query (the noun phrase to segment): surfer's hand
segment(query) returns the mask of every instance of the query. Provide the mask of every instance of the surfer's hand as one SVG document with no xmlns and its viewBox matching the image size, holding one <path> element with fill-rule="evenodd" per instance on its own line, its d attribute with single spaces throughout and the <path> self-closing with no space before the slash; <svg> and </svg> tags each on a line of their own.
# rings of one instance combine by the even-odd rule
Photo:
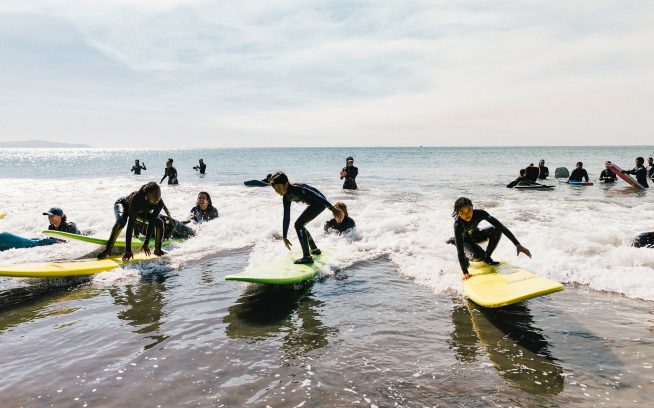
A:
<svg viewBox="0 0 654 408">
<path fill-rule="evenodd" d="M 463 278 L 463 280 L 466 280 L 472 277 L 472 275 L 468 273 L 464 273 Z"/>
<path fill-rule="evenodd" d="M 291 249 L 292 244 L 291 243 L 287 238 L 283 238 L 284 243 L 287 249 L 290 251 Z"/>
<path fill-rule="evenodd" d="M 154 252 L 155 255 L 158 256 L 162 256 L 166 254 L 166 252 L 160 249 L 155 249 Z"/>
<path fill-rule="evenodd" d="M 133 252 L 132 254 L 131 250 L 126 250 L 122 258 L 123 261 L 127 261 L 133 258 Z"/>
<path fill-rule="evenodd" d="M 331 210 L 334 216 L 334 217 L 339 224 L 344 220 L 344 213 L 339 209 L 335 207 L 332 207 Z"/>
<path fill-rule="evenodd" d="M 517 252 L 518 257 L 520 253 L 524 253 L 526 255 L 530 258 L 532 258 L 532 256 L 529 250 L 523 246 L 522 245 L 518 245 L 516 246 Z"/>
<path fill-rule="evenodd" d="M 151 250 L 150 252 L 149 246 L 145 245 L 143 245 L 141 249 L 146 256 L 150 256 L 151 254 Z"/>
</svg>

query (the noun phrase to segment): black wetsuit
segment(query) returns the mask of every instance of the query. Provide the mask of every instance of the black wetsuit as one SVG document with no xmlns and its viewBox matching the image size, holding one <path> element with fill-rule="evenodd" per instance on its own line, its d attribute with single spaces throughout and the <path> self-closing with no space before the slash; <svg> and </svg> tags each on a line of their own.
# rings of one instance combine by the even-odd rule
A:
<svg viewBox="0 0 654 408">
<path fill-rule="evenodd" d="M 294 226 L 298 236 L 303 252 L 304 257 L 310 257 L 310 249 L 313 250 L 317 248 L 311 236 L 304 226 L 318 216 L 326 208 L 332 208 L 332 206 L 323 194 L 313 187 L 305 184 L 299 184 L 289 184 L 287 192 L 283 197 L 284 214 L 283 221 L 283 237 L 287 239 L 287 235 L 290 222 L 290 211 L 292 202 L 302 202 L 309 205 L 296 220 Z"/>
<path fill-rule="evenodd" d="M 519 184 L 522 185 L 527 185 L 534 184 L 532 180 L 525 176 L 520 176 L 514 180 L 507 185 L 506 187 L 508 188 L 512 188 Z"/>
<path fill-rule="evenodd" d="M 599 180 L 604 182 L 605 183 L 614 183 L 616 180 L 616 175 L 612 170 L 608 169 L 604 169 L 600 174 Z"/>
<path fill-rule="evenodd" d="M 75 223 L 71 222 L 66 222 L 62 221 L 58 227 L 54 227 L 51 223 L 48 227 L 48 231 L 49 230 L 61 231 L 73 234 L 80 234 L 80 232 L 76 226 Z"/>
<path fill-rule="evenodd" d="M 114 209 L 116 220 L 116 224 L 114 228 L 118 227 L 120 230 L 127 225 L 126 236 L 126 249 L 131 249 L 131 240 L 135 233 L 136 222 L 140 222 L 148 225 L 145 235 L 144 244 L 148 243 L 155 229 L 157 229 L 157 237 L 156 248 L 160 249 L 164 226 L 163 220 L 158 216 L 165 205 L 162 199 L 159 203 L 154 205 L 145 200 L 145 195 L 138 192 L 132 192 L 129 196 L 119 198 L 114 205 Z M 116 239 L 112 232 L 112 236 L 107 244 L 107 249 L 111 249 Z"/>
<path fill-rule="evenodd" d="M 641 165 L 641 166 L 633 168 L 632 170 L 626 171 L 624 172 L 627 174 L 635 175 L 638 183 L 640 183 L 643 187 L 648 188 L 647 175 L 647 171 L 644 166 Z"/>
<path fill-rule="evenodd" d="M 177 174 L 177 170 L 173 167 L 168 168 L 166 166 L 164 175 L 161 180 L 160 183 L 167 177 L 168 177 L 168 184 L 170 185 L 174 185 L 178 184 Z"/>
<path fill-rule="evenodd" d="M 139 175 L 141 174 L 141 170 L 147 170 L 144 164 L 139 164 L 138 166 L 136 165 L 133 166 L 131 170 L 135 175 Z"/>
<path fill-rule="evenodd" d="M 203 161 L 202 163 L 200 163 L 196 166 L 194 168 L 195 170 L 199 170 L 200 174 L 205 174 L 206 169 L 206 165 Z"/>
<path fill-rule="evenodd" d="M 575 168 L 572 172 L 569 177 L 569 181 L 581 182 L 583 178 L 587 183 L 589 180 L 588 174 L 586 170 L 582 168 L 581 169 L 577 168 Z"/>
<path fill-rule="evenodd" d="M 343 189 L 357 189 L 357 185 L 355 180 L 358 175 L 358 168 L 354 166 L 348 167 L 346 166 L 341 170 L 347 174 L 340 177 L 341 180 L 345 178 L 344 184 L 343 185 Z"/>
<path fill-rule="evenodd" d="M 471 221 L 467 222 L 457 217 L 454 223 L 454 237 L 446 242 L 456 245 L 460 265 L 464 274 L 468 274 L 469 260 L 481 261 L 491 257 L 498 244 L 503 233 L 511 240 L 514 245 L 518 246 L 519 242 L 507 227 L 496 219 L 488 214 L 485 210 L 473 210 L 473 215 Z M 492 225 L 479 231 L 478 226 L 481 221 L 486 221 Z M 489 240 L 486 250 L 483 250 L 477 243 Z"/>
<path fill-rule="evenodd" d="M 346 232 L 348 230 L 356 226 L 354 220 L 348 216 L 339 224 L 334 217 L 330 220 L 325 223 L 324 228 L 325 232 L 330 232 L 330 230 L 336 231 L 340 233 Z"/>
<path fill-rule="evenodd" d="M 534 182 L 538 179 L 539 175 L 539 168 L 534 166 L 528 166 L 526 169 L 526 179 L 529 181 Z"/>
<path fill-rule="evenodd" d="M 647 175 L 649 178 L 654 180 L 654 165 L 652 166 L 648 166 L 647 169 Z"/>
<path fill-rule="evenodd" d="M 210 205 L 205 212 L 201 210 L 200 206 L 196 206 L 191 209 L 191 213 L 190 220 L 196 223 L 200 223 L 212 220 L 219 217 L 218 211 L 216 208 Z"/>
<path fill-rule="evenodd" d="M 549 171 L 548 167 L 544 166 L 539 166 L 538 168 L 539 170 L 538 179 L 544 180 L 545 179 L 549 176 Z"/>
</svg>

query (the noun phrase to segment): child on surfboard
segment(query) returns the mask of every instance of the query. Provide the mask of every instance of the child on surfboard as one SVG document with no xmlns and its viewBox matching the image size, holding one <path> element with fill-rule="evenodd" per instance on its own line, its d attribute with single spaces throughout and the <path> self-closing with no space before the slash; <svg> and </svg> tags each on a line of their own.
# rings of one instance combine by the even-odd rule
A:
<svg viewBox="0 0 654 408">
<path fill-rule="evenodd" d="M 456 246 L 460 265 L 465 279 L 472 277 L 468 272 L 469 260 L 477 261 L 481 261 L 489 265 L 498 265 L 499 263 L 491 258 L 492 253 L 496 248 L 503 233 L 516 246 L 517 254 L 523 253 L 531 258 L 531 254 L 529 250 L 520 244 L 510 230 L 484 210 L 475 210 L 470 199 L 464 197 L 460 197 L 455 201 L 454 208 L 452 215 L 455 219 L 454 224 L 454 237 L 446 242 Z M 481 230 L 477 227 L 481 221 L 486 221 L 492 225 Z M 488 244 L 485 250 L 481 248 L 478 243 L 488 240 Z"/>
<path fill-rule="evenodd" d="M 291 250 L 291 244 L 287 237 L 288 230 L 290 222 L 290 210 L 292 202 L 302 202 L 308 204 L 308 206 L 297 219 L 294 225 L 304 256 L 293 263 L 298 264 L 309 264 L 313 263 L 313 259 L 311 255 L 320 255 L 321 251 L 317 247 L 311 236 L 304 226 L 318 216 L 325 208 L 329 208 L 336 219 L 340 222 L 343 220 L 343 214 L 341 210 L 331 204 L 322 193 L 313 187 L 306 184 L 290 183 L 285 173 L 281 172 L 277 172 L 272 176 L 271 185 L 278 194 L 283 197 L 284 214 L 283 219 L 283 241 L 288 250 Z"/>
</svg>

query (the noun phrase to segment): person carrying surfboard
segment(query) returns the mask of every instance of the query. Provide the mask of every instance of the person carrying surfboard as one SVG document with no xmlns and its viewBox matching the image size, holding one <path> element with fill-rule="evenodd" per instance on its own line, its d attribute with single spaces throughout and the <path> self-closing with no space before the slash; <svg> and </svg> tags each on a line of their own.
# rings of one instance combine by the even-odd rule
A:
<svg viewBox="0 0 654 408">
<path fill-rule="evenodd" d="M 636 167 L 631 170 L 625 170 L 621 171 L 625 174 L 635 175 L 637 182 L 643 186 L 644 188 L 648 188 L 647 175 L 647 171 L 644 165 L 644 157 L 637 157 L 635 160 Z"/>
<path fill-rule="evenodd" d="M 531 258 L 531 254 L 529 250 L 520 244 L 510 230 L 484 210 L 475 210 L 470 199 L 464 197 L 460 197 L 455 201 L 454 208 L 452 215 L 455 219 L 454 224 L 454 237 L 446 242 L 456 246 L 460 265 L 465 279 L 472 277 L 468 272 L 469 262 L 470 260 L 483 262 L 489 265 L 498 265 L 499 263 L 491 258 L 493 252 L 496 248 L 503 233 L 516 246 L 517 254 L 523 253 Z M 486 221 L 492 225 L 481 230 L 477 227 L 481 221 Z M 478 243 L 488 240 L 488 244 L 485 250 L 481 248 Z"/>
<path fill-rule="evenodd" d="M 297 219 L 294 225 L 303 253 L 303 257 L 294 261 L 295 264 L 309 264 L 313 263 L 313 259 L 311 255 L 318 255 L 321 253 L 305 226 L 327 208 L 331 210 L 335 218 L 340 222 L 343 220 L 343 214 L 341 210 L 331 204 L 322 193 L 315 188 L 306 184 L 290 183 L 285 173 L 281 172 L 276 172 L 271 179 L 271 185 L 277 194 L 283 197 L 284 214 L 283 219 L 283 240 L 287 249 L 290 250 L 292 245 L 287 236 L 290 220 L 290 211 L 292 202 L 302 202 L 308 204 L 308 206 Z"/>
<path fill-rule="evenodd" d="M 147 222 L 148 226 L 143 243 L 142 250 L 146 255 L 150 256 L 149 241 L 154 231 L 155 235 L 155 246 L 154 255 L 161 256 L 166 253 L 161 250 L 164 226 L 159 214 L 165 205 L 161 197 L 161 190 L 159 186 L 156 182 L 149 182 L 136 191 L 125 197 L 118 199 L 115 203 L 114 208 L 116 220 L 106 245 L 106 249 L 98 255 L 98 259 L 104 259 L 108 257 L 115 242 L 125 225 L 127 225 L 125 245 L 125 252 L 122 260 L 127 261 L 133 257 L 131 246 L 131 242 L 137 220 L 140 218 L 143 222 Z"/>
<path fill-rule="evenodd" d="M 576 167 L 572 172 L 567 180 L 567 182 L 573 181 L 576 182 L 581 182 L 583 178 L 587 182 L 589 182 L 589 177 L 587 172 L 583 167 L 583 163 L 581 162 L 577 162 Z"/>
</svg>

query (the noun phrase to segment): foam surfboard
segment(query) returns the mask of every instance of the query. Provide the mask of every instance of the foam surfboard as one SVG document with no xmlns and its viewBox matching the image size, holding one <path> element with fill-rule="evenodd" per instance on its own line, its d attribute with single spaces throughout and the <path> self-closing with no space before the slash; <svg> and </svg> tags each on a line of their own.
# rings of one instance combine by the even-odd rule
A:
<svg viewBox="0 0 654 408">
<path fill-rule="evenodd" d="M 463 282 L 463 293 L 471 300 L 482 307 L 495 308 L 505 306 L 524 300 L 563 290 L 563 284 L 541 277 L 523 269 L 504 262 L 497 266 L 492 266 L 482 263 L 471 263 L 469 271 L 473 276 Z"/>
<path fill-rule="evenodd" d="M 297 265 L 292 262 L 302 256 L 297 254 L 280 257 L 265 265 L 252 268 L 238 274 L 230 275 L 225 276 L 225 280 L 278 285 L 300 283 L 311 279 L 318 275 L 326 264 L 324 252 L 322 255 L 313 256 L 314 263 L 309 265 Z"/>
<path fill-rule="evenodd" d="M 528 190 L 547 190 L 552 189 L 555 187 L 553 185 L 533 184 L 525 184 L 523 185 L 519 184 L 513 187 L 513 188 L 517 189 Z"/>
<path fill-rule="evenodd" d="M 633 187 L 641 189 L 642 189 L 646 188 L 631 177 L 631 176 L 622 172 L 623 170 L 618 166 L 614 164 L 609 164 L 607 167 L 612 171 L 620 178 L 629 184 Z"/>
<path fill-rule="evenodd" d="M 244 185 L 251 187 L 268 187 L 271 185 L 261 180 L 249 180 L 244 182 Z"/>
<path fill-rule="evenodd" d="M 142 253 L 135 253 L 133 258 L 126 262 L 122 260 L 122 255 L 109 257 L 105 259 L 101 260 L 94 258 L 89 258 L 74 260 L 39 263 L 10 264 L 0 265 L 0 276 L 11 277 L 34 278 L 68 277 L 90 275 L 111 270 L 133 262 L 158 259 L 156 255 L 147 256 Z"/>
<path fill-rule="evenodd" d="M 90 243 L 101 245 L 106 245 L 107 239 L 103 238 L 73 234 L 61 231 L 51 230 L 45 230 L 41 232 L 46 235 L 53 236 L 60 238 L 71 240 L 75 240 Z M 139 248 L 143 245 L 143 241 L 141 239 L 134 237 L 131 244 L 132 248 Z M 114 245 L 116 247 L 125 247 L 125 240 L 117 240 Z M 179 241 L 181 240 L 165 240 L 161 245 L 169 245 L 173 242 Z"/>
</svg>

